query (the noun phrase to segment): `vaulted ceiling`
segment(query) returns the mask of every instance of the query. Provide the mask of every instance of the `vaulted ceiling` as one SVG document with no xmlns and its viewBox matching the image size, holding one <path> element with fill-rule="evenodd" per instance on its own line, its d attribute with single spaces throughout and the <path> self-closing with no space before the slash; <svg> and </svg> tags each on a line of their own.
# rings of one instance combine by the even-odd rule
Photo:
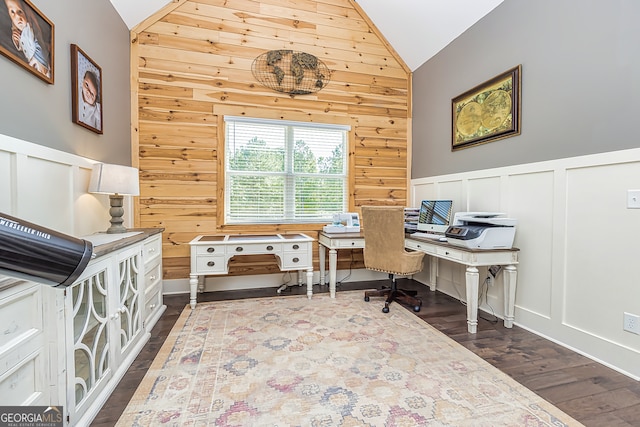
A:
<svg viewBox="0 0 640 427">
<path fill-rule="evenodd" d="M 411 70 L 415 70 L 502 2 L 504 0 L 396 0 L 392 1 L 374 0 L 356 0 L 364 11 Z M 172 0 L 110 0 L 127 26 L 131 29 L 170 2 Z"/>
</svg>

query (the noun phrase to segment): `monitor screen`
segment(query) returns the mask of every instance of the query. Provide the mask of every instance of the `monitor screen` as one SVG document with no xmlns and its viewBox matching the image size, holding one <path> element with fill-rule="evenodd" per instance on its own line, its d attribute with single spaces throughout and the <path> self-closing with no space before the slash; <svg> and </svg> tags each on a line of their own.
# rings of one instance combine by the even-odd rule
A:
<svg viewBox="0 0 640 427">
<path fill-rule="evenodd" d="M 419 216 L 417 227 L 418 231 L 438 233 L 443 233 L 446 231 L 450 224 L 452 213 L 452 200 L 423 200 L 420 207 Z"/>
</svg>

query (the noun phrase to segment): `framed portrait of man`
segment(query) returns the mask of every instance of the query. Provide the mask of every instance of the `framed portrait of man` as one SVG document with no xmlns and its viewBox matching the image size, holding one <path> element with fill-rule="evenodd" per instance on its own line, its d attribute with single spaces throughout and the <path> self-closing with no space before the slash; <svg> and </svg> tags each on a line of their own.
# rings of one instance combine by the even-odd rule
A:
<svg viewBox="0 0 640 427">
<path fill-rule="evenodd" d="M 99 134 L 103 134 L 102 97 L 102 70 L 86 53 L 75 44 L 71 44 L 72 101 L 72 121 L 77 124 Z"/>
<path fill-rule="evenodd" d="M 4 0 L 0 4 L 0 53 L 17 64 L 49 84 L 54 84 L 54 24 L 28 0 Z"/>
</svg>

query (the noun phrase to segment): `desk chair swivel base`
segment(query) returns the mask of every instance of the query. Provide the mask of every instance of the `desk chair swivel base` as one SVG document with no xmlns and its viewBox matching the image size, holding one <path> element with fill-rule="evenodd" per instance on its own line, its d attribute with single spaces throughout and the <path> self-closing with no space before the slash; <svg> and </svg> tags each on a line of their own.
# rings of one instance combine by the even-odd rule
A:
<svg viewBox="0 0 640 427">
<path fill-rule="evenodd" d="M 364 301 L 368 302 L 372 296 L 375 297 L 386 296 L 385 306 L 381 309 L 383 313 L 389 313 L 389 306 L 391 302 L 397 300 L 413 307 L 413 312 L 419 312 L 421 308 L 422 300 L 416 297 L 417 291 L 397 289 L 397 285 L 395 275 L 389 273 L 389 277 L 392 283 L 391 287 L 385 287 L 379 290 L 369 291 L 365 291 Z"/>
</svg>

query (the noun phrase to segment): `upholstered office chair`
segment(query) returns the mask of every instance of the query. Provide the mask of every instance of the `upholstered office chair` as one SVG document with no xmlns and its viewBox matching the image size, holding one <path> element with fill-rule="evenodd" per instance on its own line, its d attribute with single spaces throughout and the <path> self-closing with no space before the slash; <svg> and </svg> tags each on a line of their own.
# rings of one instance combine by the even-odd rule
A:
<svg viewBox="0 0 640 427">
<path fill-rule="evenodd" d="M 368 302 L 371 296 L 387 296 L 383 310 L 384 314 L 389 312 L 389 306 L 392 301 L 397 300 L 413 306 L 415 312 L 419 312 L 422 302 L 417 296 L 417 292 L 398 289 L 396 282 L 396 275 L 412 275 L 422 270 L 422 261 L 425 254 L 421 252 L 408 252 L 404 246 L 404 207 L 362 206 L 362 221 L 365 244 L 364 253 L 365 268 L 376 271 L 388 273 L 391 281 L 390 286 L 379 290 L 365 292 L 364 300 Z"/>
</svg>

